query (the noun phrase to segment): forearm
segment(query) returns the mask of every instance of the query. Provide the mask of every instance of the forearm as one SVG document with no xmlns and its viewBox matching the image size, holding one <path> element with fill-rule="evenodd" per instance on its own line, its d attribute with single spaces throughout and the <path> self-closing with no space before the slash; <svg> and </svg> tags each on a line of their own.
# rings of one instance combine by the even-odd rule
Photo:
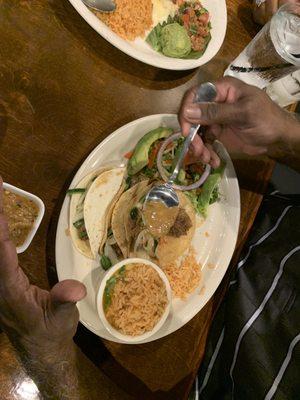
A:
<svg viewBox="0 0 300 400">
<path fill-rule="evenodd" d="M 282 134 L 282 139 L 270 147 L 268 153 L 269 157 L 281 163 L 283 163 L 296 170 L 300 173 L 300 120 L 298 115 L 291 113 L 287 113 L 286 118 L 286 123 L 284 132 Z"/>
<path fill-rule="evenodd" d="M 14 336 L 9 335 L 11 341 L 16 351 L 18 356 L 26 371 L 38 387 L 42 399 L 47 400 L 128 400 L 133 399 L 120 389 L 102 373 L 100 369 L 87 359 L 73 341 L 60 347 L 59 351 L 53 349 L 46 350 L 19 339 Z"/>
<path fill-rule="evenodd" d="M 80 396 L 79 383 L 78 367 L 76 361 L 76 350 L 73 341 L 70 343 L 61 347 L 60 351 L 47 350 L 39 346 L 29 344 L 15 338 L 9 337 L 12 343 L 20 360 L 29 376 L 31 377 L 39 389 L 42 399 L 49 400 L 83 400 L 88 399 Z"/>
</svg>

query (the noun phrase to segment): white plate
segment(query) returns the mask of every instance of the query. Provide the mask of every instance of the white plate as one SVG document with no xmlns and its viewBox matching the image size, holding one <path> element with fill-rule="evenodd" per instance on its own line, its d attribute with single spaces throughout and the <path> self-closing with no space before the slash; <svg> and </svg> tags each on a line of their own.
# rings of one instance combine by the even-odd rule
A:
<svg viewBox="0 0 300 400">
<path fill-rule="evenodd" d="M 175 298 L 172 303 L 172 310 L 166 322 L 160 330 L 146 341 L 152 341 L 167 335 L 177 330 L 189 321 L 201 310 L 217 289 L 227 269 L 235 247 L 238 232 L 240 215 L 240 196 L 237 178 L 230 158 L 223 146 L 219 144 L 218 151 L 227 164 L 223 178 L 220 185 L 221 201 L 210 206 L 208 218 L 196 232 L 193 242 L 197 254 L 197 258 L 202 266 L 202 280 L 200 286 L 184 301 Z M 90 330 L 101 337 L 113 341 L 118 341 L 105 328 L 102 324 L 97 313 L 96 300 L 97 292 L 104 272 L 95 261 L 86 258 L 77 252 L 73 246 L 70 238 L 67 234 L 69 217 L 69 196 L 66 196 L 59 219 L 56 238 L 56 261 L 59 280 L 68 279 L 76 279 L 84 283 L 87 288 L 87 297 L 78 304 L 80 315 L 80 321 Z M 120 163 L 125 153 L 134 148 L 138 140 L 147 132 L 164 124 L 177 130 L 179 129 L 177 115 L 167 114 L 159 114 L 141 118 L 122 127 L 113 133 L 97 146 L 81 166 L 74 178 L 70 187 L 74 187 L 82 178 L 92 170 L 111 162 Z M 215 268 L 211 268 L 212 264 Z"/>
<path fill-rule="evenodd" d="M 167 57 L 153 50 L 143 39 L 139 38 L 132 42 L 127 41 L 123 39 L 116 34 L 107 26 L 101 21 L 85 6 L 81 0 L 69 0 L 77 11 L 93 29 L 109 42 L 123 52 L 132 57 L 147 64 L 157 67 L 172 70 L 186 70 L 195 68 L 205 64 L 213 58 L 219 50 L 224 40 L 227 24 L 227 10 L 225 0 L 202 0 L 201 2 L 204 7 L 208 9 L 211 17 L 212 30 L 211 31 L 212 38 L 203 56 L 195 60 L 186 60 Z"/>
</svg>

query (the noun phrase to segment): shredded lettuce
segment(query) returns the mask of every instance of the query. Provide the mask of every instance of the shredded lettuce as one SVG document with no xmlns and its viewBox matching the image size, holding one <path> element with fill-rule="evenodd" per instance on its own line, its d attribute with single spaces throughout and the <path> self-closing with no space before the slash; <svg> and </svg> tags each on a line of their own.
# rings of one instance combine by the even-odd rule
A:
<svg viewBox="0 0 300 400">
<path fill-rule="evenodd" d="M 153 49 L 159 52 L 162 52 L 161 33 L 163 27 L 174 22 L 174 18 L 173 18 L 169 15 L 167 20 L 162 23 L 157 24 L 151 31 L 148 36 L 147 35 L 146 41 Z"/>
</svg>

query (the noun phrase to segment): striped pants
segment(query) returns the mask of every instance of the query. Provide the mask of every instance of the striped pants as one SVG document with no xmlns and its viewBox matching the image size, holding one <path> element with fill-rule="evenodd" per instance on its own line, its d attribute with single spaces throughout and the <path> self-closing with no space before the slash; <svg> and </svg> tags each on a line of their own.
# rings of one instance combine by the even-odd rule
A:
<svg viewBox="0 0 300 400">
<path fill-rule="evenodd" d="M 215 318 L 208 340 L 205 357 L 197 376 L 190 399 L 225 400 L 229 399 L 246 400 L 300 400 L 300 199 L 300 195 L 286 195 L 274 194 L 265 198 L 244 251 L 238 264 L 238 268 L 230 283 L 227 295 Z"/>
</svg>

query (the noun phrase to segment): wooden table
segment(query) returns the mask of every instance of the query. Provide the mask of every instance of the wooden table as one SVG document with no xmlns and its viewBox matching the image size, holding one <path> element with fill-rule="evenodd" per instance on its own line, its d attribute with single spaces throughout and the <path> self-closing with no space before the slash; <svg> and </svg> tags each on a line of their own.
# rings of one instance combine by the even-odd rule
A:
<svg viewBox="0 0 300 400">
<path fill-rule="evenodd" d="M 199 82 L 219 78 L 228 64 L 245 46 L 258 29 L 251 20 L 251 5 L 244 0 L 228 0 L 228 30 L 223 48 L 210 63 L 195 71 L 176 72 L 160 70 L 143 64 L 125 55 L 104 40 L 86 24 L 67 1 L 53 0 L 0 0 L 0 172 L 6 181 L 38 195 L 44 200 L 46 207 L 45 218 L 29 250 L 20 257 L 20 262 L 32 282 L 44 288 L 55 282 L 54 239 L 57 218 L 66 189 L 79 166 L 92 149 L 112 131 L 130 121 L 149 114 L 177 112 L 182 95 L 191 86 Z M 145 345 L 127 346 L 103 342 L 80 326 L 75 340 L 94 364 L 85 357 L 82 361 L 82 374 L 91 374 L 97 366 L 120 387 L 137 399 L 185 400 L 203 354 L 207 335 L 216 308 L 223 296 L 226 285 L 226 277 L 215 296 L 193 320 L 177 332 L 159 341 Z M 242 205 L 242 216 L 237 249 L 234 256 L 236 260 L 253 222 L 272 170 L 273 164 L 265 160 L 236 160 L 235 164 L 241 187 Z M 16 399 L 27 399 L 20 388 L 27 378 L 17 361 L 5 334 L 0 333 L 0 398 L 5 400 Z"/>
</svg>

